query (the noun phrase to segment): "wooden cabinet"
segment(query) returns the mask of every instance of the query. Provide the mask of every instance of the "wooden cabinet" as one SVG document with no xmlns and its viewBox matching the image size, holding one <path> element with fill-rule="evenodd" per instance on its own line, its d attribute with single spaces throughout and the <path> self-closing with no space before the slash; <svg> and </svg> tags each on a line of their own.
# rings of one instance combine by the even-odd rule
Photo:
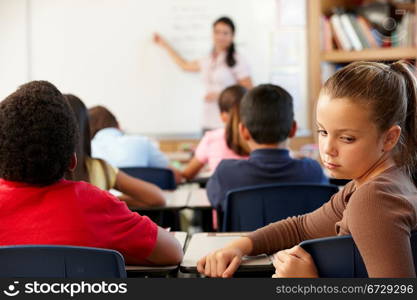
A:
<svg viewBox="0 0 417 300">
<path fill-rule="evenodd" d="M 403 59 L 417 60 L 417 48 L 415 44 L 413 47 L 401 48 L 371 48 L 360 51 L 344 51 L 340 50 L 326 51 L 322 50 L 321 38 L 322 32 L 321 19 L 323 15 L 329 15 L 334 7 L 343 7 L 347 9 L 355 8 L 364 3 L 372 2 L 377 0 L 370 1 L 352 0 L 308 0 L 308 41 L 309 69 L 308 73 L 309 101 L 312 115 L 314 116 L 314 108 L 322 85 L 322 63 L 346 63 L 365 60 L 368 61 L 393 61 Z M 393 0 L 391 2 L 396 8 L 417 13 L 415 1 L 412 3 L 398 3 Z M 310 127 L 314 129 L 314 122 Z M 310 118 L 314 121 L 314 117 Z"/>
</svg>

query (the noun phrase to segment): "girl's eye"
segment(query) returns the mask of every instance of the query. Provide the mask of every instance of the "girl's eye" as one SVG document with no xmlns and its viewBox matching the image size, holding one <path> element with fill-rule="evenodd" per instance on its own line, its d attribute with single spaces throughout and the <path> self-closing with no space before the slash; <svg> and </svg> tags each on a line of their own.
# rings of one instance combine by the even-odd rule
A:
<svg viewBox="0 0 417 300">
<path fill-rule="evenodd" d="M 341 140 L 348 143 L 351 143 L 355 141 L 355 138 L 351 137 L 343 136 L 342 135 Z"/>
<path fill-rule="evenodd" d="M 327 131 L 323 130 L 319 130 L 317 131 L 320 136 L 327 136 Z"/>
</svg>

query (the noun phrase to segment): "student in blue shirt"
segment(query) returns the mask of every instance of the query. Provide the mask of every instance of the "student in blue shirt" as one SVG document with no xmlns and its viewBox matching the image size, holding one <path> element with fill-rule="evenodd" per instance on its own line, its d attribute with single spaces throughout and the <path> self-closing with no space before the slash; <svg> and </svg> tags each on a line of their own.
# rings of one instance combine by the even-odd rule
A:
<svg viewBox="0 0 417 300">
<path fill-rule="evenodd" d="M 281 87 L 269 84 L 263 84 L 253 89 L 245 95 L 241 102 L 240 111 L 241 122 L 239 126 L 240 134 L 247 143 L 251 152 L 248 160 L 242 160 L 228 159 L 221 162 L 207 184 L 207 193 L 212 206 L 224 210 L 226 194 L 231 189 L 261 184 L 306 182 L 311 183 L 329 183 L 318 162 L 308 158 L 296 159 L 291 157 L 288 148 L 288 139 L 295 135 L 297 126 L 294 120 L 293 103 L 291 95 Z"/>
<path fill-rule="evenodd" d="M 163 168 L 168 167 L 168 160 L 164 155 L 154 144 L 150 139 L 144 136 L 136 135 L 127 135 L 119 128 L 119 124 L 115 116 L 106 108 L 102 106 L 96 106 L 89 109 L 90 124 L 92 140 L 92 156 L 106 160 L 111 164 L 118 167 L 156 167 Z"/>
<path fill-rule="evenodd" d="M 169 162 L 167 158 L 148 137 L 137 135 L 130 135 L 126 134 L 120 129 L 119 124 L 115 116 L 106 108 L 102 106 L 96 106 L 89 109 L 89 114 L 91 135 L 92 139 L 91 144 L 92 157 L 103 159 L 112 165 L 120 168 L 127 167 L 146 167 L 169 168 Z M 182 179 L 179 171 L 172 168 L 177 183 L 181 182 Z"/>
</svg>

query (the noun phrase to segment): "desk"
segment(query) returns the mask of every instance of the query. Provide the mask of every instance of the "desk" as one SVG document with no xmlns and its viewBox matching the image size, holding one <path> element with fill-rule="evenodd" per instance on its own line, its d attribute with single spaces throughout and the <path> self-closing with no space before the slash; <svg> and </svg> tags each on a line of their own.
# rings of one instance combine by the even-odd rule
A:
<svg viewBox="0 0 417 300">
<path fill-rule="evenodd" d="M 184 208 L 187 206 L 189 197 L 189 190 L 185 189 L 178 189 L 174 191 L 170 191 L 164 190 L 163 193 L 166 203 L 164 206 L 146 207 L 130 207 L 131 210 L 140 212 L 141 211 L 164 210 L 170 210 L 174 209 L 175 210 Z"/>
<path fill-rule="evenodd" d="M 174 151 L 176 152 L 166 152 L 164 153 L 165 155 L 169 160 L 170 161 L 177 161 L 181 163 L 187 163 L 191 160 L 192 156 L 192 152 L 178 151 Z"/>
<path fill-rule="evenodd" d="M 208 184 L 209 177 L 197 177 L 193 179 L 187 181 L 187 183 L 191 183 L 191 184 L 195 183 L 199 185 L 200 188 L 206 188 L 207 182 Z"/>
<path fill-rule="evenodd" d="M 166 209 L 178 209 L 186 207 L 188 203 L 189 194 L 189 190 L 187 189 L 177 189 L 174 191 L 163 190 L 163 194 L 166 202 L 166 206 L 152 207 L 145 207 L 141 208 L 137 207 L 131 207 L 131 209 L 135 211 L 146 210 L 152 210 L 157 209 L 155 210 Z M 123 195 L 122 193 L 116 190 L 112 189 L 109 192 L 113 195 L 117 197 Z"/>
<path fill-rule="evenodd" d="M 215 230 L 217 222 L 217 217 L 214 217 L 215 212 L 209 201 L 207 196 L 206 189 L 199 188 L 197 189 L 191 189 L 188 203 L 187 207 L 194 210 L 195 215 L 197 219 L 201 222 L 202 230 L 208 232 Z"/>
<path fill-rule="evenodd" d="M 168 266 L 140 266 L 126 265 L 126 270 L 128 277 L 142 277 L 146 276 L 159 277 L 164 277 L 178 268 L 178 265 Z M 184 249 L 185 244 L 187 237 L 187 232 L 172 232 L 177 239 L 181 245 L 182 249 Z"/>
<path fill-rule="evenodd" d="M 163 191 L 166 202 L 165 206 L 150 207 L 142 208 L 130 207 L 131 210 L 137 212 L 142 215 L 145 215 L 151 218 L 157 224 L 162 227 L 169 227 L 173 230 L 177 231 L 181 230 L 180 217 L 179 211 L 187 206 L 189 195 L 189 189 L 178 189 L 174 191 Z"/>
<path fill-rule="evenodd" d="M 166 205 L 162 208 L 183 208 L 187 206 L 189 198 L 189 191 L 186 189 L 178 189 L 174 191 L 163 191 L 166 201 Z"/>
<path fill-rule="evenodd" d="M 151 218 L 154 222 L 163 227 L 170 227 L 176 231 L 181 229 L 179 210 L 184 208 L 188 208 L 199 211 L 198 213 L 201 214 L 201 221 L 204 231 L 212 231 L 213 226 L 212 209 L 211 205 L 207 198 L 206 189 L 196 188 L 192 186 L 181 186 L 180 188 L 174 191 L 163 191 L 166 201 L 166 206 L 139 208 L 131 207 L 130 209 L 137 212 L 142 215 L 145 215 Z"/>
<path fill-rule="evenodd" d="M 180 267 L 181 272 L 186 273 L 197 273 L 196 265 L 199 259 L 212 252 L 223 247 L 235 239 L 243 235 L 243 233 L 197 233 L 192 236 L 185 253 L 185 255 Z M 273 272 L 274 270 L 271 256 L 263 255 L 252 257 L 245 256 L 242 263 L 236 273 L 266 273 Z"/>
<path fill-rule="evenodd" d="M 206 189 L 198 188 L 200 189 L 196 189 L 190 190 L 190 193 L 187 205 L 187 207 L 192 208 L 212 208 L 207 196 Z"/>
<path fill-rule="evenodd" d="M 165 206 L 154 207 L 138 208 L 132 207 L 133 210 L 158 210 L 171 209 L 194 208 L 211 208 L 211 205 L 209 201 L 207 196 L 206 189 L 199 188 L 197 189 L 181 188 L 174 191 L 163 191 L 166 202 Z"/>
</svg>

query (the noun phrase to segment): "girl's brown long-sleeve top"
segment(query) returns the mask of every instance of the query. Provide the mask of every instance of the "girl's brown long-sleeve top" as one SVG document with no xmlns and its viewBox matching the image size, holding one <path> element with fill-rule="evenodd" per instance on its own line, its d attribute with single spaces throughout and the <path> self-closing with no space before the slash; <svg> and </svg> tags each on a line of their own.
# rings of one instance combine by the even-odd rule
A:
<svg viewBox="0 0 417 300">
<path fill-rule="evenodd" d="M 271 254 L 277 251 L 291 247 L 304 240 L 339 235 L 352 235 L 364 261 L 369 277 L 416 277 L 410 243 L 410 232 L 417 229 L 417 189 L 408 177 L 398 167 L 392 167 L 356 189 L 353 181 L 347 184 L 344 189 L 337 193 L 325 204 L 320 208 L 310 213 L 276 222 L 248 234 L 254 246 L 251 256 L 263 253 Z M 285 199 L 280 201 L 296 201 L 291 199 Z"/>
</svg>

